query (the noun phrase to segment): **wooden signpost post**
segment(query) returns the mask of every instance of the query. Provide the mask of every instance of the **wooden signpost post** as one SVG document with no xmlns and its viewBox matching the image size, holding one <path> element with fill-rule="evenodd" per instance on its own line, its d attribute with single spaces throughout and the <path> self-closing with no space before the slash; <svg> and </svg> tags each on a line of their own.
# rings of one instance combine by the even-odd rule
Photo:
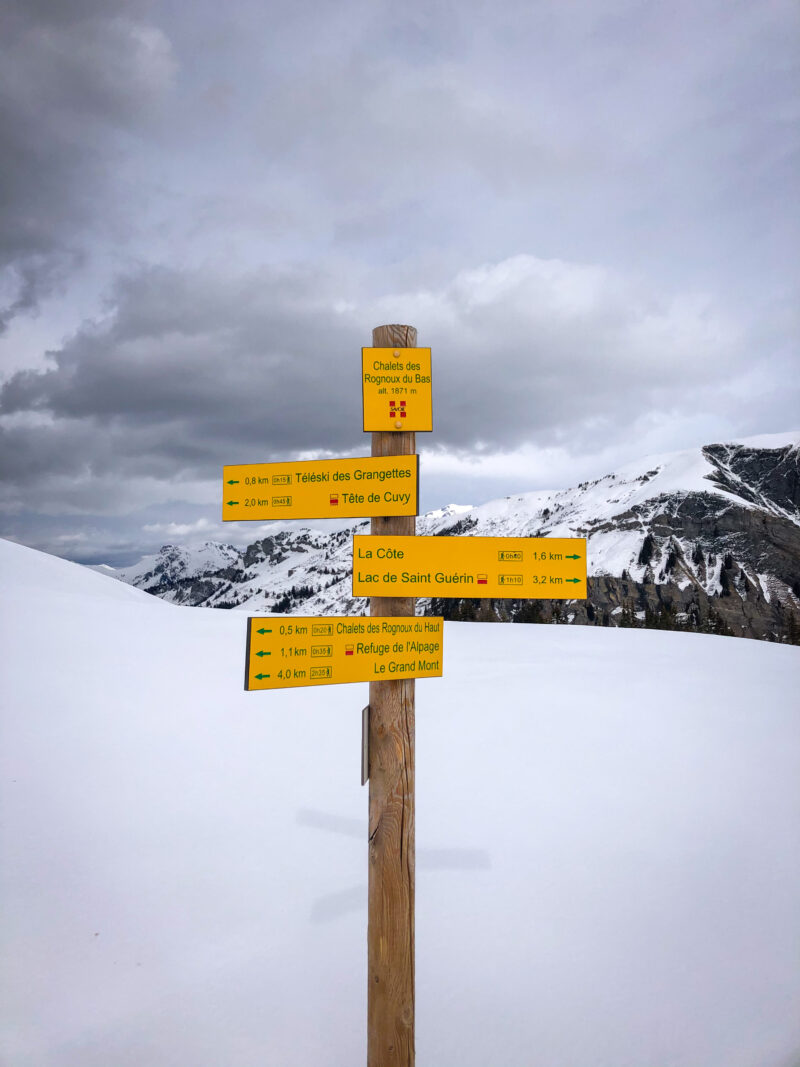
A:
<svg viewBox="0 0 800 1067">
<path fill-rule="evenodd" d="M 368 994 L 368 1067 L 413 1067 L 415 1060 L 415 957 L 414 934 L 415 887 L 415 682 L 413 678 L 370 682 L 368 751 L 369 755 Z M 368 384 L 365 380 L 369 374 L 400 377 L 417 371 L 381 372 L 369 367 L 369 357 L 362 354 L 365 404 L 364 430 L 372 430 L 372 456 L 401 456 L 415 454 L 416 416 L 386 418 L 391 409 L 389 393 L 375 394 L 385 399 L 386 411 L 377 410 L 371 420 L 367 410 Z M 385 350 L 387 356 L 370 362 L 406 364 L 404 350 L 416 347 L 417 332 L 414 327 L 384 325 L 373 330 L 373 347 Z M 370 595 L 370 616 L 414 617 L 415 599 L 407 594 L 403 596 Z M 414 517 L 373 517 L 371 535 L 389 535 L 406 539 L 416 536 Z M 422 429 L 431 429 L 429 401 L 422 409 Z M 376 388 L 413 388 L 403 383 L 376 383 Z M 418 394 L 407 394 L 416 405 L 405 409 L 415 412 Z M 430 397 L 430 373 L 426 389 Z"/>
<path fill-rule="evenodd" d="M 416 537 L 415 517 L 418 512 L 418 457 L 415 450 L 415 432 L 432 430 L 431 352 L 417 347 L 415 327 L 388 324 L 373 329 L 373 347 L 362 349 L 363 429 L 372 433 L 372 457 L 225 466 L 223 477 L 223 519 L 232 521 L 298 518 L 372 517 L 370 536 L 354 536 L 353 595 L 370 596 L 369 617 L 265 617 L 248 619 L 244 688 L 250 690 L 369 681 L 365 751 L 362 755 L 362 781 L 369 779 L 367 1067 L 415 1067 L 414 907 L 415 903 L 415 678 L 442 676 L 443 619 L 415 615 L 415 596 L 576 599 L 586 598 L 586 540 L 579 538 Z"/>
</svg>

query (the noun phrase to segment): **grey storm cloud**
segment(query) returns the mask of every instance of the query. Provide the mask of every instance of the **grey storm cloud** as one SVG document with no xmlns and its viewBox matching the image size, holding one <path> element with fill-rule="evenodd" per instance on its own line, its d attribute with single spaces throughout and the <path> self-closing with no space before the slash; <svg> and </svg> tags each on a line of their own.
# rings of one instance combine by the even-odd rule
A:
<svg viewBox="0 0 800 1067">
<path fill-rule="evenodd" d="M 111 212 L 108 194 L 115 156 L 121 152 L 120 134 L 137 130 L 171 80 L 174 69 L 169 43 L 161 31 L 140 19 L 145 5 L 134 0 L 83 0 L 68 3 L 7 0 L 0 18 L 0 205 L 0 332 L 16 314 L 33 309 L 73 269 L 84 253 L 87 233 L 97 226 L 98 215 Z"/>
<path fill-rule="evenodd" d="M 115 468 L 124 476 L 212 478 L 221 464 L 283 458 L 304 451 L 350 452 L 365 447 L 360 425 L 360 346 L 371 344 L 370 326 L 397 319 L 390 312 L 403 307 L 434 355 L 435 446 L 456 451 L 565 442 L 578 451 L 625 432 L 642 413 L 718 406 L 750 364 L 748 346 L 738 327 L 700 296 L 662 297 L 601 268 L 522 256 L 460 274 L 440 289 L 344 304 L 334 278 L 309 270 L 260 271 L 235 279 L 210 273 L 150 269 L 117 282 L 114 310 L 103 324 L 82 330 L 51 356 L 50 368 L 17 372 L 3 385 L 0 398 L 8 456 L 7 477 L 21 485 L 37 470 L 102 474 Z"/>
<path fill-rule="evenodd" d="M 705 435 L 781 431 L 796 421 L 797 279 L 798 106 L 797 47 L 800 13 L 790 0 L 751 4 L 603 0 L 490 3 L 277 0 L 181 5 L 160 0 L 5 0 L 0 25 L 0 328 L 0 504 L 8 517 L 2 531 L 36 542 L 38 520 L 57 549 L 59 513 L 71 539 L 105 526 L 128 551 L 136 542 L 134 513 L 159 526 L 153 509 L 169 503 L 178 526 L 200 521 L 213 503 L 221 464 L 287 458 L 304 452 L 363 453 L 369 445 L 360 430 L 359 350 L 380 323 L 410 322 L 434 354 L 434 432 L 417 443 L 457 466 L 476 456 L 555 449 L 586 464 L 601 453 L 629 460 L 643 451 L 701 443 Z M 440 505 L 466 497 L 442 474 Z M 529 488 L 499 480 L 495 492 Z"/>
<path fill-rule="evenodd" d="M 242 281 L 154 268 L 117 284 L 117 307 L 110 326 L 80 333 L 55 355 L 56 366 L 43 372 L 23 371 L 12 377 L 2 388 L 2 412 L 46 411 L 58 421 L 87 420 L 103 434 L 114 428 L 163 427 L 163 447 L 172 454 L 184 455 L 191 440 L 205 452 L 222 441 L 238 450 L 246 440 L 268 450 L 322 447 L 325 440 L 340 448 L 348 433 L 341 426 L 341 409 L 351 410 L 350 448 L 358 416 L 358 367 L 354 361 L 349 384 L 341 363 L 345 351 L 354 349 L 359 339 L 325 304 L 315 278 L 261 273 Z M 174 425 L 183 423 L 190 428 L 170 445 Z"/>
</svg>

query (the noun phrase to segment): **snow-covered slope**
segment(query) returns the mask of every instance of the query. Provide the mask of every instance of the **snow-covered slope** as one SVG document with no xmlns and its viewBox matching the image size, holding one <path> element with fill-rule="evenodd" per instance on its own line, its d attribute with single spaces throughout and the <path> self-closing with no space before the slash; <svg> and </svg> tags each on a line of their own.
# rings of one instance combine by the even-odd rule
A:
<svg viewBox="0 0 800 1067">
<path fill-rule="evenodd" d="M 723 598 L 719 611 L 728 618 L 727 629 L 752 636 L 779 636 L 786 623 L 781 611 L 800 612 L 800 435 L 800 431 L 650 457 L 574 488 L 521 494 L 474 507 L 453 506 L 419 517 L 418 534 L 586 537 L 589 577 L 623 579 L 639 587 L 635 593 L 601 582 L 590 583 L 591 612 L 573 612 L 573 620 L 612 619 L 624 609 L 632 619 L 659 609 L 666 594 L 643 589 L 647 586 L 672 586 L 672 615 L 709 620 L 708 598 Z M 365 521 L 333 532 L 288 523 L 241 552 L 231 546 L 208 543 L 195 550 L 168 545 L 117 576 L 173 602 L 207 606 L 238 607 L 254 613 L 276 610 L 315 614 L 364 612 L 366 602 L 350 597 L 351 533 L 368 529 Z"/>
<path fill-rule="evenodd" d="M 800 659 L 798 649 L 698 635 L 584 628 L 449 624 L 446 628 L 444 677 L 417 684 L 417 1063 L 422 1067 L 485 1067 L 489 1064 L 697 1067 L 790 1067 L 800 1050 L 800 910 L 800 724 L 797 711 Z M 337 1067 L 365 1062 L 367 797 L 359 782 L 360 715 L 367 685 L 243 693 L 244 617 L 176 607 L 52 557 L 0 541 L 0 723 L 0 896 L 0 1061 L 14 1067 L 138 1067 L 142 1065 Z"/>
<path fill-rule="evenodd" d="M 189 552 L 176 549 L 169 551 L 162 550 L 158 555 L 148 555 L 124 571 L 124 580 L 136 585 L 139 578 L 149 573 L 157 564 L 162 566 L 162 572 L 172 580 L 191 579 L 207 573 L 215 573 L 231 566 L 237 566 L 240 562 L 241 556 L 238 550 L 232 546 L 213 542 L 206 542 Z"/>
<path fill-rule="evenodd" d="M 589 537 L 587 560 L 590 575 L 619 575 L 626 569 L 635 578 L 642 578 L 645 567 L 637 562 L 647 528 L 647 520 L 671 498 L 680 500 L 691 494 L 707 495 L 731 504 L 785 518 L 800 527 L 800 499 L 792 506 L 784 506 L 734 473 L 731 461 L 737 450 L 757 449 L 764 452 L 790 450 L 796 471 L 800 449 L 800 431 L 792 434 L 768 435 L 731 444 L 645 457 L 599 479 L 564 490 L 543 491 L 504 498 L 459 513 L 458 520 L 469 518 L 470 534 L 516 536 Z M 453 524 L 449 515 L 429 521 L 430 532 L 443 532 Z M 709 448 L 725 448 L 727 452 L 724 462 L 715 458 Z M 720 472 L 730 473 L 730 484 L 721 484 Z M 751 441 L 763 442 L 756 447 Z"/>
</svg>

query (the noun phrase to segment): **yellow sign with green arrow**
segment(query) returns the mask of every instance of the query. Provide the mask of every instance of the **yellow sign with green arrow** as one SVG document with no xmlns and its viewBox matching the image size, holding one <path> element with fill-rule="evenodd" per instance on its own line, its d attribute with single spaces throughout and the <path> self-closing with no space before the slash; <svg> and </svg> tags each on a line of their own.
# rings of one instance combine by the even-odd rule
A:
<svg viewBox="0 0 800 1067">
<path fill-rule="evenodd" d="M 418 455 L 403 455 L 231 465 L 223 467 L 223 520 L 270 520 L 415 515 L 418 511 Z"/>
<path fill-rule="evenodd" d="M 391 617 L 369 616 L 317 617 L 273 615 L 248 619 L 245 673 L 245 690 L 270 689 L 367 681 L 383 681 L 407 678 L 437 677 L 442 675 L 443 647 L 443 619 L 439 617 Z"/>
<path fill-rule="evenodd" d="M 586 599 L 587 594 L 586 538 L 551 538 L 440 536 L 372 536 L 355 535 L 353 539 L 353 596 L 378 596 L 466 598 Z"/>
</svg>

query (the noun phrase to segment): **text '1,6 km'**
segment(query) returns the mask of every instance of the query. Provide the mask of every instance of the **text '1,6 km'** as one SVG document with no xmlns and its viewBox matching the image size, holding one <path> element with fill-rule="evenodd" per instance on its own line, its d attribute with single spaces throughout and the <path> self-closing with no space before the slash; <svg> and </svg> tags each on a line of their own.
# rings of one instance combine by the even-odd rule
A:
<svg viewBox="0 0 800 1067">
<path fill-rule="evenodd" d="M 254 520 L 416 515 L 418 511 L 418 455 L 392 456 L 252 464 L 226 465 L 223 471 L 223 520 Z"/>
<path fill-rule="evenodd" d="M 355 535 L 353 554 L 353 596 L 427 596 L 449 598 L 585 599 L 587 594 L 586 540 L 582 538 L 540 538 L 436 536 L 412 537 Z"/>
<path fill-rule="evenodd" d="M 267 689 L 408 678 L 437 677 L 442 675 L 443 621 L 442 617 L 381 617 L 377 616 L 311 617 L 273 615 L 248 619 L 245 677 L 245 690 Z"/>
</svg>

